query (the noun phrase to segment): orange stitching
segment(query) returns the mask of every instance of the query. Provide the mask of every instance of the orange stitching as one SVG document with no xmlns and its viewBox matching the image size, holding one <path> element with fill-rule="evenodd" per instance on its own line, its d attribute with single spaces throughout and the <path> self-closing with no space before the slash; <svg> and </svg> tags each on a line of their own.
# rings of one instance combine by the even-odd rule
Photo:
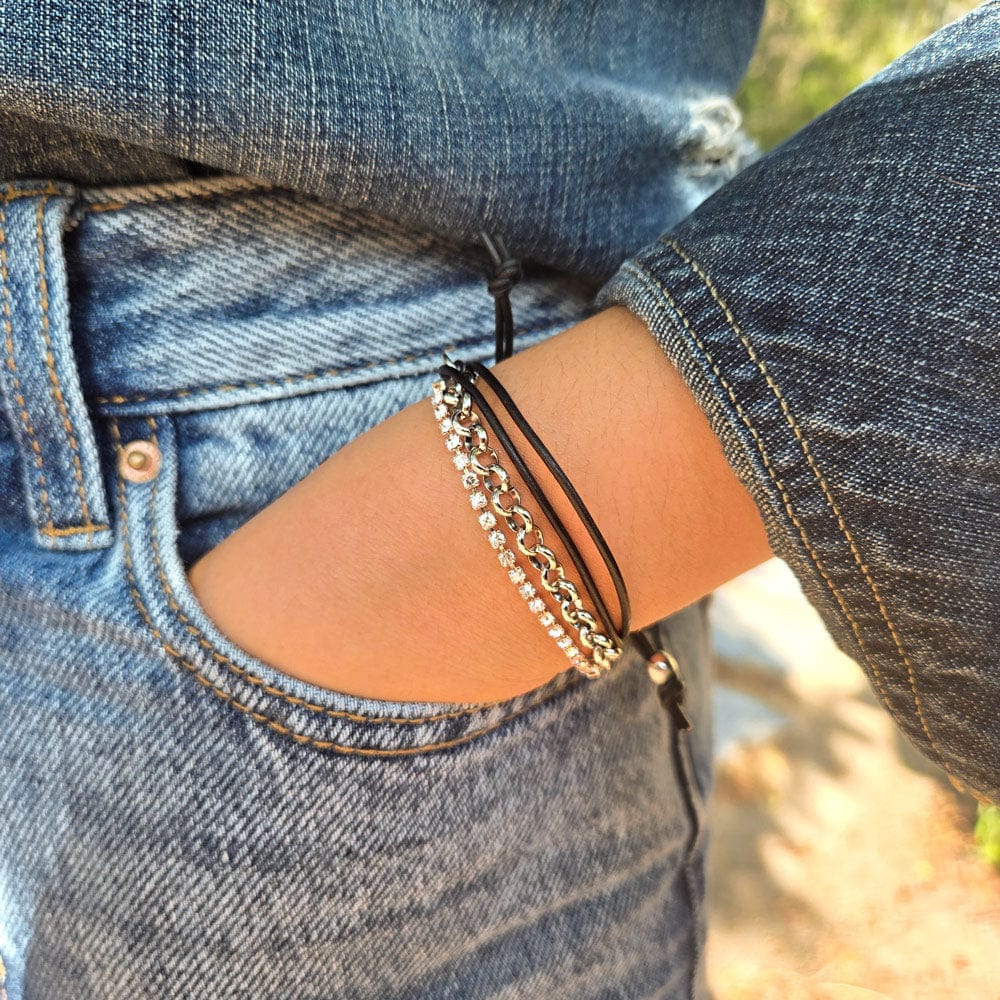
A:
<svg viewBox="0 0 1000 1000">
<path fill-rule="evenodd" d="M 164 190 L 162 194 L 126 196 L 88 204 L 85 199 L 87 192 L 81 192 L 83 211 L 101 213 L 120 210 L 135 205 L 146 205 L 167 204 L 179 201 L 234 197 L 241 194 L 282 190 L 275 185 L 252 181 L 246 178 L 231 176 L 217 179 L 215 189 L 205 190 L 178 191 Z M 29 197 L 58 196 L 67 194 L 50 181 L 43 187 L 17 189 L 11 184 L 6 184 L 2 201 L 6 203 Z M 191 181 L 183 183 L 191 187 Z M 170 185 L 162 185 L 166 190 Z M 229 183 L 218 183 L 225 180 Z"/>
<path fill-rule="evenodd" d="M 20 385 L 14 354 L 12 316 L 8 275 L 8 265 L 6 235 L 6 205 L 10 200 L 8 187 L 0 209 L 0 280 L 2 280 L 3 308 L 3 322 L 5 334 L 6 365 L 10 372 L 14 391 L 14 397 L 18 405 L 20 418 L 27 434 L 30 446 L 34 454 L 34 461 L 38 471 L 39 489 L 39 497 L 46 519 L 45 533 L 54 531 L 52 511 L 49 503 L 42 451 L 36 438 Z"/>
<path fill-rule="evenodd" d="M 306 701 L 281 688 L 269 684 L 262 678 L 237 664 L 229 657 L 218 651 L 183 611 L 180 606 L 165 573 L 160 554 L 155 514 L 158 497 L 158 488 L 154 483 L 151 499 L 151 518 L 153 525 L 151 545 L 158 578 L 168 603 L 175 616 L 185 628 L 211 656 L 213 660 L 222 664 L 243 680 L 293 705 L 334 718 L 343 718 L 358 722 L 377 724 L 419 724 L 477 714 L 502 702 L 479 703 L 473 707 L 419 718 L 370 716 L 334 709 Z M 154 445 L 158 446 L 155 418 L 149 417 L 145 419 L 150 429 Z"/>
<path fill-rule="evenodd" d="M 50 335 L 49 300 L 46 267 L 46 247 L 44 233 L 44 210 L 49 198 L 43 197 L 38 202 L 36 213 L 36 237 L 38 256 L 38 280 L 39 300 L 42 314 L 41 331 L 45 347 L 45 360 L 53 397 L 57 404 L 71 450 L 71 455 L 84 524 L 89 527 L 94 525 L 87 500 L 77 440 L 55 366 L 55 362 Z"/>
<path fill-rule="evenodd" d="M 284 385 L 312 381 L 318 378 L 340 376 L 384 365 L 392 365 L 426 359 L 436 356 L 438 352 L 437 348 L 418 354 L 411 353 L 401 357 L 371 360 L 338 368 L 323 369 L 304 373 L 250 381 L 182 389 L 157 395 L 120 395 L 92 397 L 95 403 L 105 405 L 117 405 L 185 398 L 190 396 L 257 388 L 278 387 Z M 522 336 L 550 326 L 550 319 L 546 318 L 521 329 Z M 459 350 L 464 344 L 477 342 L 472 339 L 447 345 L 444 350 L 452 352 Z"/>
<path fill-rule="evenodd" d="M 149 205 L 168 204 L 181 201 L 234 197 L 242 194 L 282 190 L 275 185 L 234 176 L 214 178 L 211 187 L 205 190 L 183 190 L 201 182 L 182 181 L 169 185 L 161 185 L 161 194 L 153 193 L 145 196 L 140 194 L 129 196 L 124 194 L 119 197 L 113 197 L 103 202 L 84 203 L 84 211 L 99 213 L 118 211 L 134 205 Z"/>
<path fill-rule="evenodd" d="M 57 187 L 50 182 L 41 188 L 34 188 L 18 190 L 9 184 L 5 186 L 4 194 L 2 199 L 4 204 L 8 204 L 14 201 L 29 197 L 48 196 L 55 196 L 61 193 Z"/>
<path fill-rule="evenodd" d="M 152 400 L 178 399 L 194 395 L 276 386 L 302 381 L 311 381 L 317 378 L 337 375 L 382 363 L 391 364 L 401 359 L 393 359 L 383 362 L 370 362 L 346 369 L 329 369 L 272 379 L 267 379 L 240 383 L 182 389 L 172 393 L 165 393 L 161 396 L 152 396 L 140 394 L 130 396 L 120 395 L 94 397 L 95 403 L 113 405 L 146 402 Z M 446 350 L 454 350 L 452 346 Z"/>
<path fill-rule="evenodd" d="M 109 530 L 109 525 L 89 523 L 88 524 L 57 528 L 48 526 L 39 529 L 41 534 L 53 537 L 59 537 L 83 534 L 96 534 Z"/>
<path fill-rule="evenodd" d="M 864 578 L 869 586 L 902 660 L 906 666 L 909 682 L 920 722 L 925 734 L 943 766 L 950 773 L 954 773 L 930 732 L 917 686 L 914 666 L 904 648 L 897 629 L 889 614 L 878 588 L 836 503 L 825 479 L 818 467 L 805 438 L 780 390 L 717 290 L 711 280 L 694 260 L 672 239 L 666 243 L 674 250 L 702 282 L 723 312 L 732 331 L 736 334 L 768 384 L 800 445 L 807 462 L 819 483 L 825 498 Z M 879 669 L 864 652 L 876 678 L 879 678 Z M 879 689 L 888 705 L 880 682 Z"/>
<path fill-rule="evenodd" d="M 6 983 L 6 968 L 3 961 L 2 956 L 0 956 L 0 1000 L 7 1000 Z"/>
<path fill-rule="evenodd" d="M 347 746 L 297 733 L 270 717 L 254 710 L 214 684 L 200 672 L 197 666 L 168 644 L 153 622 L 138 590 L 131 553 L 131 545 L 124 479 L 118 476 L 118 496 L 121 513 L 125 546 L 124 555 L 130 593 L 142 619 L 165 653 L 187 670 L 199 683 L 227 705 L 299 744 L 307 744 L 321 750 L 330 750 L 347 755 L 375 757 L 410 756 L 460 745 L 492 731 L 565 690 L 561 688 L 543 699 L 529 703 L 517 711 L 502 717 L 494 724 L 449 740 L 407 748 L 384 749 Z M 117 422 L 113 422 L 113 432 L 119 449 L 121 440 Z"/>
<path fill-rule="evenodd" d="M 733 390 L 710 353 L 693 328 L 688 318 L 670 293 L 651 275 L 647 275 L 677 314 L 686 331 L 704 355 L 716 376 L 726 391 L 738 414 L 752 436 L 758 451 L 771 478 L 780 493 L 785 511 L 798 531 L 801 540 L 822 578 L 827 584 L 852 628 L 866 659 L 870 661 L 860 630 L 835 585 L 824 569 L 791 505 L 791 501 L 784 484 L 769 460 L 764 444 Z M 878 669 L 872 664 L 877 687 L 884 701 L 889 704 Z"/>
</svg>

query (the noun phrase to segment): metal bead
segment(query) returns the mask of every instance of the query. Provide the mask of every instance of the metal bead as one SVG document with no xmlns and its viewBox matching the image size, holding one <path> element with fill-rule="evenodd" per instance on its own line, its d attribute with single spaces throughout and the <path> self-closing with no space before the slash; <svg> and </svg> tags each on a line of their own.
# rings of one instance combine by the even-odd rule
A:
<svg viewBox="0 0 1000 1000">
<path fill-rule="evenodd" d="M 651 656 L 647 662 L 647 673 L 654 684 L 661 685 L 667 682 L 672 676 L 679 677 L 680 672 L 678 663 L 673 655 L 665 650 L 659 650 Z"/>
</svg>

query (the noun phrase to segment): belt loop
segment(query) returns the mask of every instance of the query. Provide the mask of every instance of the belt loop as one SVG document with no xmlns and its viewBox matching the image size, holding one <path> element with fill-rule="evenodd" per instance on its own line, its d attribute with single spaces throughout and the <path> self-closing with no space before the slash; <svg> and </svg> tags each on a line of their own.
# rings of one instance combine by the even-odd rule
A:
<svg viewBox="0 0 1000 1000">
<path fill-rule="evenodd" d="M 63 250 L 63 233 L 74 190 L 67 185 L 27 181 L 3 186 L 0 207 L 0 384 L 10 425 L 18 441 L 28 508 L 34 525 L 37 545 L 54 550 L 82 550 L 105 547 L 111 543 L 107 500 L 93 427 L 85 405 L 71 342 L 66 268 Z"/>
</svg>

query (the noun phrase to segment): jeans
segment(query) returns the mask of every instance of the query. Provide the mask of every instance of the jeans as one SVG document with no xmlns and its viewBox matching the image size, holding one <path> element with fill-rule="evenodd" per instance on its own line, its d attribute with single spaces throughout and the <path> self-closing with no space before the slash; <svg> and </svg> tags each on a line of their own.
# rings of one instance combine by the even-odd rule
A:
<svg viewBox="0 0 1000 1000">
<path fill-rule="evenodd" d="M 656 4 L 597 0 L 582 6 L 534 0 L 431 2 L 424 0 L 330 0 L 318 4 L 283 0 L 185 0 L 182 18 L 171 3 L 149 3 L 137 8 L 111 2 L 5 2 L 0 43 L 0 177 L 59 176 L 83 185 L 163 180 L 210 168 L 254 178 L 403 221 L 416 228 L 470 241 L 483 228 L 500 233 L 513 253 L 592 280 L 608 278 L 625 258 L 678 220 L 739 169 L 751 145 L 738 127 L 740 115 L 731 99 L 754 47 L 765 0 L 668 0 Z"/>
<path fill-rule="evenodd" d="M 0 212 L 5 412 L 0 428 L 0 957 L 7 1000 L 162 997 L 427 998 L 666 998 L 703 996 L 705 801 L 711 777 L 705 600 L 645 631 L 679 660 L 690 730 L 682 729 L 633 646 L 610 673 L 592 682 L 570 668 L 535 690 L 501 703 L 458 705 L 374 701 L 324 689 L 282 674 L 232 644 L 203 613 L 186 582 L 185 567 L 352 438 L 427 393 L 442 349 L 488 361 L 494 344 L 482 259 L 466 247 L 364 212 L 230 178 L 108 192 L 26 181 L 6 186 Z M 593 287 L 541 268 L 514 291 L 519 349 L 550 335 L 593 311 Z M 140 482 L 121 461 L 121 444 L 139 440 L 154 446 L 160 465 Z"/>
</svg>

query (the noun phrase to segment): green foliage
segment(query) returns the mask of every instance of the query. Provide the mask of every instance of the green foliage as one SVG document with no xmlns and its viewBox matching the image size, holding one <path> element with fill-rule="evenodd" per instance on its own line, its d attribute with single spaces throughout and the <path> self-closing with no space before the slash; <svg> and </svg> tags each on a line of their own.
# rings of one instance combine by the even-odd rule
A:
<svg viewBox="0 0 1000 1000">
<path fill-rule="evenodd" d="M 745 117 L 746 128 L 764 150 L 769 149 L 842 98 L 846 94 L 928 35 L 978 5 L 970 0 L 767 0 L 764 24 L 755 55 L 737 98 Z"/>
<path fill-rule="evenodd" d="M 979 852 L 984 859 L 1000 869 L 1000 807 L 993 805 L 980 805 L 975 829 L 975 836 Z"/>
</svg>

